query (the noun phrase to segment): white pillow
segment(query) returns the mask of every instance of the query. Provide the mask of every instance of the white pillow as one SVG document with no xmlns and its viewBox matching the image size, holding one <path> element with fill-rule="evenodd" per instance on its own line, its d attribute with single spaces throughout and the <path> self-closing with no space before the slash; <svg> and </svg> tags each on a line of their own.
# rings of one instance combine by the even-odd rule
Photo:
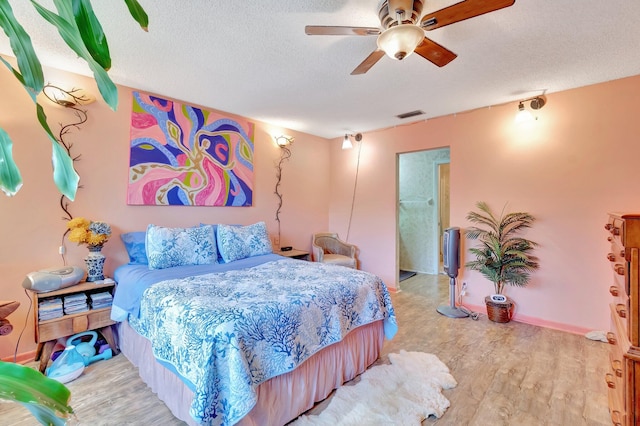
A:
<svg viewBox="0 0 640 426">
<path fill-rule="evenodd" d="M 146 252 L 148 260 L 149 269 L 161 269 L 178 266 L 208 264 L 217 263 L 217 254 L 213 226 L 209 225 L 186 228 L 167 228 L 150 224 L 147 229 L 146 236 Z"/>
<path fill-rule="evenodd" d="M 272 253 L 272 247 L 267 230 L 265 222 L 259 222 L 254 224 L 246 226 L 236 226 L 220 224 L 217 227 L 217 237 L 218 249 L 225 263 L 254 256 Z"/>
</svg>

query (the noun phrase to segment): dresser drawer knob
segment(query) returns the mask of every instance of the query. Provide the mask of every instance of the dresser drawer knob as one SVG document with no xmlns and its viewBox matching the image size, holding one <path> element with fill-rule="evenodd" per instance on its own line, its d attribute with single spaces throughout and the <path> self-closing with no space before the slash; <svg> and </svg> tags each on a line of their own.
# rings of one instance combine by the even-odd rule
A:
<svg viewBox="0 0 640 426">
<path fill-rule="evenodd" d="M 605 224 L 604 228 L 606 229 L 604 230 L 611 231 L 609 230 L 613 229 L 613 224 L 609 223 L 608 223 L 606 224 Z"/>
<path fill-rule="evenodd" d="M 621 413 L 617 410 L 611 410 L 611 418 L 613 426 L 622 426 Z"/>
<path fill-rule="evenodd" d="M 615 261 L 616 257 L 613 253 L 608 253 L 607 255 L 607 259 L 612 262 Z"/>
<path fill-rule="evenodd" d="M 620 256 L 621 258 L 625 258 L 625 251 L 624 249 L 620 251 Z"/>
<path fill-rule="evenodd" d="M 611 231 L 612 234 L 617 236 L 620 235 L 620 228 L 614 227 Z"/>
<path fill-rule="evenodd" d="M 607 340 L 609 344 L 614 345 L 618 344 L 617 343 L 616 337 L 614 333 L 612 332 L 607 332 L 606 335 Z"/>
<path fill-rule="evenodd" d="M 609 373 L 608 372 L 605 376 L 605 380 L 609 388 L 614 389 L 616 388 L 615 381 L 615 379 L 613 375 Z"/>
<path fill-rule="evenodd" d="M 613 360 L 611 364 L 612 364 L 612 369 L 614 372 L 616 376 L 621 378 L 623 374 L 622 367 L 622 362 L 619 360 Z"/>
<path fill-rule="evenodd" d="M 612 285 L 611 287 L 610 285 L 609 291 L 612 296 L 617 297 L 619 294 L 618 287 L 616 285 Z"/>
<path fill-rule="evenodd" d="M 614 267 L 615 272 L 619 275 L 625 276 L 625 267 L 621 264 L 615 264 Z"/>
<path fill-rule="evenodd" d="M 608 235 L 607 240 L 608 242 L 612 242 L 613 241 L 613 237 L 609 236 Z"/>
<path fill-rule="evenodd" d="M 626 318 L 626 306 L 623 304 L 617 304 L 616 306 L 616 310 L 618 314 L 621 318 Z"/>
</svg>

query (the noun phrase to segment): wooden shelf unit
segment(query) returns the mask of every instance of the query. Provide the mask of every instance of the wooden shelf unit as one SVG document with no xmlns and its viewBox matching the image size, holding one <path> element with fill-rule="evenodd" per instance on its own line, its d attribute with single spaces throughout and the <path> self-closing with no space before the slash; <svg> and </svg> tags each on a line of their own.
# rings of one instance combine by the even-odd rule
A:
<svg viewBox="0 0 640 426">
<path fill-rule="evenodd" d="M 609 371 L 604 378 L 609 390 L 609 407 L 612 424 L 624 426 L 640 425 L 640 214 L 610 213 L 605 229 L 610 233 L 607 239 L 612 245 L 607 257 L 613 269 L 613 278 L 608 290 L 613 298 L 610 304 L 611 330 L 607 335 L 607 339 L 611 346 Z"/>
<path fill-rule="evenodd" d="M 35 360 L 40 361 L 39 370 L 44 373 L 58 338 L 64 337 L 90 330 L 98 330 L 109 344 L 114 356 L 118 353 L 113 334 L 112 326 L 116 323 L 110 317 L 111 308 L 91 309 L 84 312 L 67 315 L 57 318 L 43 321 L 39 321 L 39 302 L 44 299 L 56 297 L 62 297 L 74 294 L 83 293 L 87 295 L 107 291 L 113 295 L 116 283 L 104 283 L 100 284 L 84 282 L 76 285 L 49 292 L 39 293 L 30 290 L 32 302 L 34 308 L 35 340 L 38 345 Z"/>
</svg>

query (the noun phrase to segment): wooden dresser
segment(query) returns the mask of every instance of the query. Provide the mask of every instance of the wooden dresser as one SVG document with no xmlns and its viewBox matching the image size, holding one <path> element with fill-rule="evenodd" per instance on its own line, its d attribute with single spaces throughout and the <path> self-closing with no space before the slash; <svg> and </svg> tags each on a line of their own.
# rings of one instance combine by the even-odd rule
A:
<svg viewBox="0 0 640 426">
<path fill-rule="evenodd" d="M 606 335 L 611 346 L 610 357 L 610 367 L 605 379 L 609 390 L 609 408 L 613 425 L 640 425 L 640 214 L 610 213 L 605 229 L 610 233 L 608 240 L 612 245 L 607 257 L 613 269 L 613 279 L 609 289 L 613 298 L 610 303 L 611 319 L 611 331 Z"/>
</svg>

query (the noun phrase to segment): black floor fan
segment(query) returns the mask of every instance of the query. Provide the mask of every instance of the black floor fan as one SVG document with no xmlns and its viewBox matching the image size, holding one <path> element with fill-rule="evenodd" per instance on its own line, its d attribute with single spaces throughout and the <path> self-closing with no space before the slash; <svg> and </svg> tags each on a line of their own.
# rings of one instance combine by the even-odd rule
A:
<svg viewBox="0 0 640 426">
<path fill-rule="evenodd" d="M 464 318 L 470 315 L 459 308 L 455 306 L 456 279 L 459 268 L 460 230 L 458 227 L 446 228 L 443 234 L 443 264 L 445 273 L 450 277 L 450 288 L 449 292 L 450 300 L 450 305 L 441 305 L 436 310 L 441 314 L 453 318 Z"/>
</svg>

